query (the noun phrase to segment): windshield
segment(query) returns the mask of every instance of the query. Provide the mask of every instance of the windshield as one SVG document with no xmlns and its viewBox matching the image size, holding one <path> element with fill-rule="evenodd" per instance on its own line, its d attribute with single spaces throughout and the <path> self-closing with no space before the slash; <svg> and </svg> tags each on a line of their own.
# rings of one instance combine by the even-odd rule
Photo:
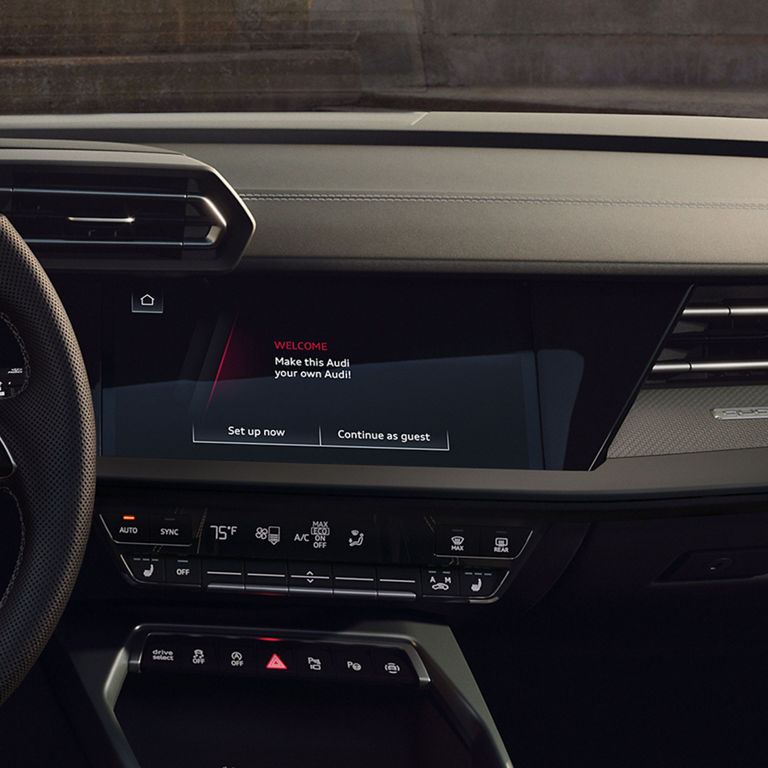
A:
<svg viewBox="0 0 768 768">
<path fill-rule="evenodd" d="M 41 113 L 306 110 L 339 108 L 388 109 L 591 111 L 763 116 L 768 110 L 764 87 L 768 76 L 764 54 L 768 10 L 762 3 L 665 0 L 487 0 L 473 3 L 460 0 L 247 0 L 125 0 L 119 3 L 87 0 L 5 0 L 0 43 L 0 114 Z"/>
</svg>

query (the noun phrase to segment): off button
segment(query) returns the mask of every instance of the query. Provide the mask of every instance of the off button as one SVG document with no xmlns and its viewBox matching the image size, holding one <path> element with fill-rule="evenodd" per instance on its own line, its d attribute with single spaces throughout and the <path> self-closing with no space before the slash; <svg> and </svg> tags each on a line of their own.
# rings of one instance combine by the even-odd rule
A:
<svg viewBox="0 0 768 768">
<path fill-rule="evenodd" d="M 178 585 L 188 585 L 200 587 L 201 582 L 201 574 L 200 561 L 194 558 L 180 557 L 169 557 L 165 559 L 166 583 Z"/>
</svg>

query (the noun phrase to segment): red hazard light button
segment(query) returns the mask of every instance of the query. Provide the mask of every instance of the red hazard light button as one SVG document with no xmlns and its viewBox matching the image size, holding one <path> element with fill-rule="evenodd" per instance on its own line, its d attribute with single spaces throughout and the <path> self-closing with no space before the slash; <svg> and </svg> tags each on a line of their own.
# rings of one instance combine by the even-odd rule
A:
<svg viewBox="0 0 768 768">
<path fill-rule="evenodd" d="M 288 668 L 286 664 L 280 657 L 277 653 L 273 653 L 266 665 L 266 669 L 271 670 L 287 670 Z"/>
</svg>

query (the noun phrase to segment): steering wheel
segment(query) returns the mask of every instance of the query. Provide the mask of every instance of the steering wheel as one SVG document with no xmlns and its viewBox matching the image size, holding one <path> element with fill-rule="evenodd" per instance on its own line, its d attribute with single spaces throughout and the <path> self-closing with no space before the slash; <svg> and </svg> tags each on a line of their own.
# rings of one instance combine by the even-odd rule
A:
<svg viewBox="0 0 768 768">
<path fill-rule="evenodd" d="M 96 438 L 90 388 L 78 343 L 62 304 L 39 262 L 7 219 L 0 215 L 0 318 L 8 324 L 22 348 L 25 362 L 25 381 L 15 395 L 0 400 L 0 436 L 14 468 L 0 480 L 0 491 L 18 513 L 21 527 L 21 543 L 8 587 L 0 600 L 0 703 L 6 700 L 31 668 L 55 629 L 71 593 L 80 567 L 90 528 L 95 487 Z"/>
</svg>

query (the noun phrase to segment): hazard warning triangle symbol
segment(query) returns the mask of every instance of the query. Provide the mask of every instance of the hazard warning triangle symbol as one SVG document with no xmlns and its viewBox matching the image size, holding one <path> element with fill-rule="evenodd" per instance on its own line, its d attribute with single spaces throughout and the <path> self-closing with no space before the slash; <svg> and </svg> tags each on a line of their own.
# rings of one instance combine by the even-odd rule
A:
<svg viewBox="0 0 768 768">
<path fill-rule="evenodd" d="M 278 655 L 279 654 L 274 653 L 266 665 L 266 669 L 279 670 L 287 670 L 287 666 Z"/>
</svg>

